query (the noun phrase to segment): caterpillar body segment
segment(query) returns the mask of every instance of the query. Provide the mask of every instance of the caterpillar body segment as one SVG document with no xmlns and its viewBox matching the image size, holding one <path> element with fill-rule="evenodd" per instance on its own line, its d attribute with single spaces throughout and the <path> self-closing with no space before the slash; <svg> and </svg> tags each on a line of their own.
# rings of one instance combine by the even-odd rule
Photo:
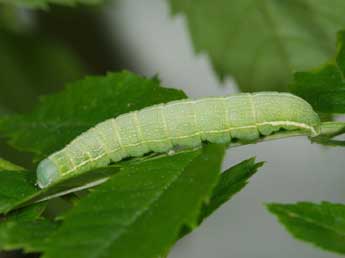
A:
<svg viewBox="0 0 345 258">
<path fill-rule="evenodd" d="M 62 179 L 68 175 L 86 172 L 92 169 L 105 166 L 111 162 L 117 162 L 127 157 L 138 157 L 150 152 L 168 152 L 178 146 L 189 148 L 200 146 L 203 141 L 214 143 L 229 143 L 233 142 L 248 143 L 256 141 L 281 130 L 298 131 L 305 135 L 314 136 L 318 135 L 320 131 L 320 119 L 309 104 L 302 99 L 289 93 L 263 92 L 261 93 L 245 93 L 220 97 L 212 97 L 195 100 L 186 99 L 152 106 L 112 118 L 100 123 L 82 134 L 76 138 L 60 151 L 54 153 L 40 163 L 37 170 L 38 185 L 43 188 Z"/>
</svg>

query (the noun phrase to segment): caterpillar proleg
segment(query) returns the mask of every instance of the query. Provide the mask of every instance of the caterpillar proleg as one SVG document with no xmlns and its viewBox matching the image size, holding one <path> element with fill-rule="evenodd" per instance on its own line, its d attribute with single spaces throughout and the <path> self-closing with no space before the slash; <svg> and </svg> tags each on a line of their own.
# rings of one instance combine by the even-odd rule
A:
<svg viewBox="0 0 345 258">
<path fill-rule="evenodd" d="M 279 131 L 283 130 L 299 132 L 303 135 L 315 136 L 320 133 L 320 119 L 307 102 L 300 98 L 288 93 L 263 92 L 259 93 L 244 93 L 220 97 L 211 97 L 194 100 L 188 99 L 175 101 L 164 104 L 159 104 L 112 118 L 98 124 L 74 139 L 64 148 L 52 154 L 47 158 L 40 162 L 37 169 L 37 182 L 42 189 L 72 174 L 78 174 L 107 165 L 111 162 L 117 162 L 127 157 L 138 157 L 150 152 L 162 153 L 171 151 L 178 146 L 185 148 L 193 148 L 199 146 L 204 142 L 219 143 L 230 143 L 234 142 L 245 143 L 255 142 Z"/>
</svg>

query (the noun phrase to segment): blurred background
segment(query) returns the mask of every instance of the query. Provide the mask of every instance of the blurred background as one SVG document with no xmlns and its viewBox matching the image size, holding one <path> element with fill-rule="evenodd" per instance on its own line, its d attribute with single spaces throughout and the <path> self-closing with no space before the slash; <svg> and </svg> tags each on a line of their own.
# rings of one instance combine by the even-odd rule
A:
<svg viewBox="0 0 345 258">
<path fill-rule="evenodd" d="M 185 17 L 180 15 L 173 16 L 166 1 L 158 0 L 118 0 L 101 7 L 88 7 L 72 8 L 54 7 L 46 11 L 31 11 L 1 7 L 0 31 L 0 113 L 24 112 L 37 101 L 38 96 L 59 90 L 66 82 L 81 78 L 87 74 L 103 74 L 108 71 L 117 71 L 125 69 L 150 77 L 158 75 L 164 86 L 182 89 L 192 98 L 229 94 L 239 91 L 233 79 L 226 76 L 221 82 L 213 70 L 211 62 L 205 53 L 195 54 Z M 255 155 L 258 161 L 268 161 L 251 180 L 249 185 L 204 222 L 202 226 L 178 242 L 169 257 L 174 258 L 225 258 L 229 257 L 246 258 L 254 257 L 258 258 L 275 257 L 331 258 L 340 256 L 317 249 L 310 245 L 294 239 L 285 230 L 265 208 L 264 204 L 269 202 L 324 201 L 343 202 L 345 193 L 343 185 L 345 181 L 343 154 L 344 150 L 336 147 L 328 148 L 311 143 L 304 137 L 257 144 L 235 148 L 228 150 L 224 164 L 224 169 Z M 23 161 L 23 157 L 7 147 L 2 140 L 0 147 L 0 156 L 27 166 L 30 159 L 26 154 L 27 165 Z M 19 254 L 2 253 L 0 257 L 12 257 Z M 32 62 L 42 67 L 33 71 Z M 46 65 L 47 54 L 51 65 Z M 16 23 L 10 22 L 16 16 Z"/>
</svg>

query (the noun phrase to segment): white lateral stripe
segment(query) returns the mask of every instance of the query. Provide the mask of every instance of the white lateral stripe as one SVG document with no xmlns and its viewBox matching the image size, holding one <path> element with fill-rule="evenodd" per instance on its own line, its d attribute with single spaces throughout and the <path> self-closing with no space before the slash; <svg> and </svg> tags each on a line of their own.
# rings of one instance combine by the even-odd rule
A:
<svg viewBox="0 0 345 258">
<path fill-rule="evenodd" d="M 265 125 L 280 126 L 293 126 L 301 128 L 308 130 L 313 134 L 311 135 L 316 135 L 318 134 L 315 129 L 315 128 L 311 126 L 304 123 L 297 122 L 291 121 L 272 121 L 270 122 L 263 122 L 258 124 L 261 125 Z"/>
<path fill-rule="evenodd" d="M 310 131 L 312 135 L 316 135 L 318 134 L 315 129 L 315 128 L 304 123 L 297 122 L 291 121 L 272 121 L 270 122 L 266 122 L 256 123 L 255 125 L 251 125 L 232 128 L 230 128 L 219 130 L 213 130 L 205 132 L 199 132 L 189 135 L 182 136 L 172 138 L 175 140 L 188 138 L 192 137 L 199 136 L 203 133 L 205 134 L 212 133 L 224 133 L 229 132 L 233 130 L 242 130 L 246 129 L 257 128 L 257 126 L 267 125 L 276 126 L 295 126 L 295 127 Z M 68 174 L 85 165 L 90 162 L 93 162 L 98 160 L 102 158 L 107 154 L 105 153 L 102 154 L 92 159 L 83 161 L 75 167 L 63 173 L 64 175 Z M 164 139 L 162 140 L 155 140 L 145 141 L 133 144 L 129 144 L 124 146 L 121 147 L 123 148 L 128 147 L 133 147 L 141 145 L 141 144 L 160 143 L 167 140 L 168 139 Z M 121 149 L 121 148 L 117 148 L 110 153 L 112 153 Z"/>
</svg>

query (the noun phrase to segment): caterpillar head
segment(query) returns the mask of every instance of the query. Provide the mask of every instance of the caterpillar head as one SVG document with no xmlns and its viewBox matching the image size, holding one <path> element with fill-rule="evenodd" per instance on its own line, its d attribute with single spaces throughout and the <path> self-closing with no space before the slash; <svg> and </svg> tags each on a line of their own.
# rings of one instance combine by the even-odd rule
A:
<svg viewBox="0 0 345 258">
<path fill-rule="evenodd" d="M 58 168 L 56 166 L 52 161 L 48 159 L 43 159 L 39 164 L 37 168 L 37 183 L 40 188 L 44 188 L 46 187 L 56 180 L 59 176 Z"/>
</svg>

